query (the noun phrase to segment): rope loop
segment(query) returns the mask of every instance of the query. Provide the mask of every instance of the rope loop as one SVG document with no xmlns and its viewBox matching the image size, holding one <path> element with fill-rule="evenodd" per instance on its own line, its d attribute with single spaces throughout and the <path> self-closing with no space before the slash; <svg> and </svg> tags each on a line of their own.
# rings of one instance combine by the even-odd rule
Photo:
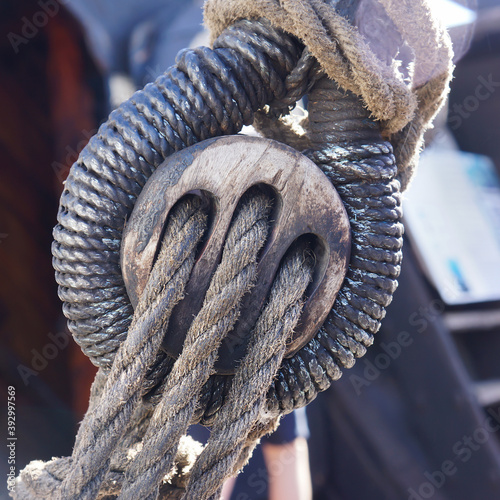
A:
<svg viewBox="0 0 500 500">
<path fill-rule="evenodd" d="M 381 137 L 383 123 L 375 121 L 360 98 L 325 77 L 310 48 L 263 19 L 238 21 L 221 32 L 213 47 L 181 51 L 174 66 L 114 111 L 84 149 L 66 181 L 54 234 L 53 261 L 64 313 L 77 343 L 100 369 L 93 386 L 90 407 L 80 427 L 72 457 L 32 463 L 20 473 L 14 499 L 169 498 L 201 499 L 218 498 L 223 480 L 237 472 L 246 462 L 261 436 L 277 427 L 280 416 L 310 402 L 367 351 L 396 289 L 401 260 L 402 234 L 399 176 L 392 146 Z M 352 233 L 351 259 L 345 280 L 330 313 L 315 337 L 291 357 L 285 357 L 287 343 L 300 318 L 306 290 L 314 274 L 314 255 L 302 242 L 292 247 L 283 259 L 267 300 L 252 331 L 250 345 L 234 376 L 212 375 L 219 346 L 238 319 L 240 300 L 256 280 L 256 262 L 269 234 L 270 201 L 265 193 L 255 189 L 242 199 L 230 227 L 220 263 L 212 279 L 202 307 L 189 328 L 180 356 L 175 360 L 159 349 L 173 308 L 181 300 L 208 227 L 207 215 L 196 196 L 184 197 L 171 209 L 157 259 L 135 311 L 129 300 L 121 272 L 119 256 L 123 228 L 148 178 L 170 154 L 211 137 L 237 133 L 241 127 L 255 122 L 264 134 L 304 149 L 336 187 L 348 214 Z M 309 114 L 300 131 L 276 126 L 306 92 Z M 212 437 L 202 451 L 183 437 L 190 423 L 212 425 Z M 346 61 L 346 23 L 325 24 L 321 30 L 340 28 L 344 43 L 329 43 L 334 60 Z M 311 0 L 305 8 L 321 14 L 322 2 Z"/>
</svg>

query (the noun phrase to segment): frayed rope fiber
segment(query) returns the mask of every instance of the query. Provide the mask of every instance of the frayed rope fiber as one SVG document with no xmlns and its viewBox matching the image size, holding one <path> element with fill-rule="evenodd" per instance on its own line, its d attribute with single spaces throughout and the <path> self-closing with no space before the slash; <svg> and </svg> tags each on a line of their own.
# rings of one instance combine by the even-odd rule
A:
<svg viewBox="0 0 500 500">
<path fill-rule="evenodd" d="M 325 73 L 343 89 L 353 93 L 361 98 L 374 119 L 380 121 L 383 136 L 392 142 L 398 167 L 398 175 L 402 191 L 406 189 L 415 170 L 423 140 L 423 135 L 446 99 L 453 68 L 451 40 L 445 28 L 439 24 L 433 15 L 429 0 L 373 0 L 381 4 L 401 35 L 403 43 L 409 47 L 413 55 L 414 72 L 411 78 L 407 79 L 394 59 L 388 64 L 377 55 L 364 36 L 327 2 L 320 0 L 206 0 L 205 5 L 205 23 L 210 30 L 212 39 L 216 39 L 222 31 L 240 19 L 254 19 L 265 17 L 276 27 L 299 38 L 318 61 Z"/>
</svg>

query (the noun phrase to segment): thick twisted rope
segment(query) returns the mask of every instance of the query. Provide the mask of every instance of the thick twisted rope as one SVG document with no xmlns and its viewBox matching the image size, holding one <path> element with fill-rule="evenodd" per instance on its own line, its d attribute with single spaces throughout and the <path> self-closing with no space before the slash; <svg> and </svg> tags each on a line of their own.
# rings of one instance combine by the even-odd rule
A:
<svg viewBox="0 0 500 500">
<path fill-rule="evenodd" d="M 110 491 L 108 472 L 118 440 L 127 432 L 141 392 L 140 383 L 147 372 L 148 363 L 153 362 L 173 304 L 178 301 L 194 259 L 194 250 L 204 231 L 206 222 L 195 199 L 179 204 L 170 216 L 162 248 L 136 312 L 129 336 L 118 352 L 110 374 L 99 394 L 99 402 L 93 404 L 82 424 L 71 459 L 62 459 L 43 467 L 41 472 L 32 466 L 26 469 L 18 482 L 17 498 L 38 498 L 42 489 L 35 490 L 36 497 L 27 492 L 29 485 L 36 487 L 43 483 L 44 498 L 97 498 L 102 483 L 107 480 L 106 492 Z M 265 195 L 248 193 L 229 231 L 221 262 L 214 276 L 202 309 L 190 328 L 184 349 L 165 384 L 163 398 L 153 414 L 140 451 L 128 467 L 120 498 L 156 498 L 161 480 L 171 470 L 179 442 L 191 420 L 201 387 L 211 373 L 217 348 L 236 320 L 238 303 L 255 278 L 256 258 L 266 239 L 269 202 Z M 279 367 L 290 335 L 300 315 L 302 296 L 311 278 L 312 265 L 304 266 L 304 250 L 300 248 L 285 260 L 271 291 L 269 302 L 257 324 L 251 343 L 252 349 L 242 363 L 242 374 L 236 377 L 238 393 L 247 376 L 253 384 L 245 399 L 254 404 L 251 413 L 244 411 L 235 421 L 235 427 L 224 430 L 237 444 L 233 460 L 220 463 L 209 446 L 202 456 L 217 464 L 218 482 L 211 481 L 217 491 L 223 479 L 234 472 L 234 466 L 244 443 L 249 450 L 255 445 L 256 437 L 252 436 L 250 448 L 246 440 L 258 419 L 267 388 Z M 153 323 L 141 321 L 145 315 L 154 319 Z M 48 475 L 44 482 L 33 476 Z M 129 388 L 127 383 L 129 379 L 138 381 Z M 153 314 L 163 307 L 164 315 Z M 202 498 L 190 495 L 188 487 L 187 498 Z M 146 323 L 149 333 L 141 330 Z M 116 473 L 111 473 L 115 481 L 119 479 Z M 102 385 L 102 376 L 95 382 Z"/>
<path fill-rule="evenodd" d="M 74 450 L 62 483 L 55 481 L 49 470 L 34 472 L 28 468 L 21 475 L 16 486 L 16 498 L 51 498 L 68 499 L 73 498 L 96 499 L 100 485 L 108 471 L 111 454 L 116 447 L 120 438 L 126 433 L 133 413 L 141 401 L 141 385 L 147 369 L 154 361 L 160 346 L 165 326 L 171 311 L 177 302 L 182 299 L 183 289 L 188 280 L 195 258 L 195 250 L 206 229 L 206 217 L 200 210 L 195 198 L 175 208 L 166 230 L 162 248 L 140 301 L 126 340 L 122 343 L 98 400 L 89 410 L 85 416 L 76 439 Z M 50 487 L 29 490 L 30 484 L 36 488 L 40 483 L 32 478 L 44 474 L 51 478 Z"/>
<path fill-rule="evenodd" d="M 101 483 L 108 471 L 111 454 L 120 439 L 128 428 L 132 414 L 140 402 L 142 381 L 148 368 L 155 360 L 172 308 L 182 299 L 184 287 L 188 280 L 195 258 L 195 250 L 206 228 L 206 219 L 195 200 L 191 200 L 178 206 L 171 218 L 171 222 L 166 229 L 163 246 L 139 303 L 127 338 L 118 351 L 115 361 L 107 379 L 98 404 L 85 416 L 76 439 L 72 459 L 72 471 L 65 478 L 58 494 L 61 499 L 72 498 L 91 499 L 96 497 Z"/>
<path fill-rule="evenodd" d="M 223 479 L 240 468 L 261 434 L 273 427 L 277 416 L 307 403 L 341 374 L 340 367 L 349 367 L 370 345 L 392 296 L 399 271 L 402 230 L 397 169 L 391 145 L 381 139 L 379 124 L 373 123 L 358 97 L 340 92 L 332 82 L 320 81 L 311 93 L 309 123 L 305 133 L 283 135 L 296 144 L 313 146 L 309 155 L 336 184 L 347 209 L 353 231 L 353 252 L 348 274 L 331 313 L 316 337 L 290 359 L 282 360 L 286 341 L 299 315 L 302 292 L 292 293 L 279 319 L 266 311 L 276 311 L 273 296 L 253 333 L 251 343 L 259 352 L 250 351 L 241 364 L 242 373 L 255 383 L 247 394 L 241 394 L 241 377 L 210 376 L 218 344 L 237 319 L 236 302 L 227 296 L 228 316 L 223 319 L 214 312 L 209 300 L 224 295 L 217 280 L 186 342 L 186 355 L 175 362 L 157 350 L 172 307 L 181 297 L 196 245 L 193 241 L 179 250 L 166 282 L 150 280 L 149 291 L 161 297 L 140 305 L 131 323 L 131 310 L 119 268 L 118 257 L 122 228 L 140 190 L 155 168 L 172 152 L 209 137 L 235 132 L 253 120 L 254 112 L 269 104 L 261 122 L 275 122 L 321 75 L 311 55 L 292 38 L 262 22 L 243 21 L 221 33 L 212 50 L 203 48 L 180 53 L 177 65 L 114 112 L 74 165 L 62 196 L 53 252 L 64 310 L 76 339 L 95 363 L 108 369 L 115 360 L 99 401 L 93 404 L 80 430 L 72 459 L 58 459 L 44 466 L 29 468 L 21 475 L 19 489 L 26 499 L 41 492 L 51 498 L 94 498 L 104 483 L 108 492 L 110 474 L 122 485 L 122 498 L 156 498 L 160 481 L 171 474 L 180 437 L 191 420 L 215 421 L 214 436 L 196 462 L 185 498 L 216 498 Z M 439 105 L 436 97 L 447 83 L 440 56 L 431 61 L 437 76 L 416 94 L 425 102 L 418 121 L 410 124 L 405 138 L 413 142 Z M 310 0 L 309 6 L 331 32 L 339 34 L 342 57 L 331 50 L 335 62 L 356 61 L 350 30 L 336 17 L 333 22 L 320 0 Z M 295 263 L 293 281 L 307 285 L 307 265 Z M 125 461 L 117 436 L 131 443 L 136 457 Z M 405 115 L 394 113 L 383 123 L 389 133 L 400 128 L 394 124 Z M 176 398 L 179 386 L 186 395 L 200 395 L 198 407 L 190 400 L 185 404 Z M 355 81 L 362 64 L 355 64 L 338 80 Z M 142 407 L 142 394 L 160 402 L 155 411 Z M 202 325 L 207 327 L 201 340 L 195 334 Z M 217 439 L 231 444 L 231 450 L 221 448 Z M 143 431 L 135 433 L 131 427 L 140 421 Z M 118 471 L 110 469 L 114 460 L 121 463 Z M 265 397 L 266 385 L 257 383 L 259 378 L 271 385 Z M 226 420 L 232 421 L 234 429 L 223 428 Z M 144 436 L 144 448 L 133 445 Z M 163 425 L 171 407 L 167 432 Z M 392 87 L 393 97 L 398 95 L 399 84 Z M 290 2 L 285 2 L 294 14 L 298 13 Z M 419 19 L 429 19 L 424 8 Z M 133 378 L 135 391 L 127 383 Z M 268 328 L 264 336 L 260 324 Z M 177 293 L 170 286 L 175 280 Z M 283 264 L 285 270 L 293 258 Z M 224 398 L 233 404 L 224 406 Z"/>
<path fill-rule="evenodd" d="M 257 256 L 267 237 L 269 208 L 269 202 L 263 194 L 245 200 L 228 233 L 220 265 L 215 273 L 205 298 L 203 306 L 191 325 L 185 340 L 183 350 L 166 381 L 161 400 L 155 410 L 143 443 L 143 450 L 132 463 L 127 473 L 127 481 L 120 496 L 123 499 L 156 497 L 156 491 L 163 475 L 170 470 L 177 450 L 176 446 L 181 436 L 185 434 L 193 416 L 198 400 L 199 392 L 211 374 L 220 343 L 233 327 L 239 315 L 238 306 L 243 296 L 255 282 Z"/>
<path fill-rule="evenodd" d="M 289 336 L 298 322 L 302 308 L 302 300 L 307 286 L 312 279 L 313 263 L 305 254 L 303 248 L 299 247 L 292 252 L 280 269 L 271 290 L 268 304 L 264 309 L 255 326 L 247 352 L 233 379 L 229 393 L 213 427 L 210 438 L 204 450 L 194 465 L 184 500 L 219 498 L 223 481 L 237 472 L 245 463 L 261 436 L 276 428 L 279 415 L 266 411 L 266 393 L 281 365 Z"/>
<path fill-rule="evenodd" d="M 111 115 L 111 119 L 90 142 L 71 171 L 61 205 L 53 250 L 63 307 L 76 340 L 96 364 L 108 368 L 129 327 L 132 312 L 119 267 L 119 249 L 122 227 L 144 182 L 165 155 L 214 133 L 230 133 L 236 129 L 226 120 L 240 116 L 251 122 L 253 110 L 261 109 L 266 102 L 277 103 L 265 116 L 278 117 L 321 74 L 307 50 L 303 51 L 294 39 L 272 28 L 264 21 L 243 21 L 224 31 L 215 43 L 215 48 L 181 52 L 177 64 L 155 83 L 138 92 Z M 392 197 L 392 207 L 399 207 L 398 189 L 375 185 L 397 174 L 391 144 L 382 140 L 376 124 L 356 96 L 346 99 L 339 93 L 331 104 L 320 95 L 329 93 L 316 85 L 309 101 L 310 117 L 307 132 L 294 145 L 322 148 L 336 140 L 340 141 L 336 156 L 341 149 L 347 152 L 342 164 L 349 162 L 359 164 L 360 180 L 372 185 L 368 191 L 354 183 L 344 184 L 345 203 L 357 203 L 351 222 L 354 227 L 370 225 L 372 249 L 357 245 L 352 248 L 352 263 L 357 284 L 348 294 L 364 295 L 335 309 L 335 327 L 325 328 L 292 358 L 284 361 L 268 394 L 269 405 L 286 413 L 306 404 L 341 375 L 341 369 L 352 365 L 370 343 L 395 288 L 398 266 L 374 279 L 372 269 L 390 269 L 379 264 L 385 253 L 399 252 L 391 238 L 401 239 L 400 221 L 391 217 L 395 208 L 383 207 L 379 215 L 390 217 L 385 224 L 371 225 L 371 211 L 360 208 L 369 195 L 374 203 L 380 198 Z M 213 423 L 230 386 L 230 377 L 214 375 L 206 383 L 194 419 L 207 425 Z M 172 369 L 173 360 L 160 353 L 150 368 L 143 389 L 153 401 L 159 401 L 161 383 Z M 317 164 L 332 164 L 330 156 L 318 153 Z M 276 120 L 271 118 L 271 126 L 263 131 L 267 134 L 274 133 Z M 328 114 L 321 118 L 323 111 L 313 111 L 326 106 Z M 358 249 L 364 254 L 362 260 L 357 257 Z M 378 166 L 367 170 L 369 163 Z M 376 297 L 375 303 L 365 297 Z"/>
<path fill-rule="evenodd" d="M 452 73 L 452 44 L 445 27 L 438 22 L 433 14 L 430 0 L 366 0 L 362 8 L 368 9 L 372 26 L 375 22 L 384 23 L 390 34 L 394 31 L 397 35 L 381 40 L 380 36 L 373 38 L 355 28 L 357 0 L 349 3 L 349 13 L 338 12 L 337 7 L 343 3 L 335 0 L 241 0 L 207 0 L 205 4 L 205 22 L 211 30 L 212 37 L 216 38 L 229 26 L 241 19 L 257 19 L 264 16 L 274 26 L 301 39 L 320 64 L 325 73 L 343 89 L 360 96 L 373 117 L 380 123 L 384 137 L 389 138 L 394 147 L 398 165 L 398 177 L 404 191 L 412 177 L 421 147 L 424 133 L 446 100 Z M 414 71 L 406 71 L 408 62 L 400 67 L 394 60 L 400 49 L 408 48 L 412 55 Z M 387 46 L 388 40 L 396 41 L 396 46 Z M 380 52 L 393 53 L 388 57 L 381 57 Z M 381 15 L 380 19 L 373 20 L 374 15 Z"/>
</svg>

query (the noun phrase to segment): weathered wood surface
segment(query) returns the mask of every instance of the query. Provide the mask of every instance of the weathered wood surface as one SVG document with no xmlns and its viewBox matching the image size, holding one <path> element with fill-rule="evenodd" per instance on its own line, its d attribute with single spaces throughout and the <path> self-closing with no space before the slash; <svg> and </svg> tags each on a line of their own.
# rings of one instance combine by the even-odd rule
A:
<svg viewBox="0 0 500 500">
<path fill-rule="evenodd" d="M 272 190 L 275 201 L 270 234 L 258 265 L 258 283 L 243 299 L 241 317 L 231 335 L 231 341 L 222 343 L 216 368 L 219 373 L 232 373 L 238 360 L 244 355 L 249 332 L 259 315 L 283 256 L 296 239 L 302 235 L 311 235 L 317 263 L 313 281 L 308 290 L 301 321 L 295 332 L 287 353 L 290 357 L 313 337 L 329 312 L 344 278 L 349 260 L 350 242 L 349 221 L 341 200 L 331 183 L 315 164 L 294 149 L 275 141 L 246 136 L 231 136 L 208 140 L 173 155 L 160 166 L 147 183 L 125 228 L 122 249 L 122 270 L 130 299 L 135 306 L 144 288 L 155 258 L 169 211 L 180 198 L 188 193 L 203 193 L 210 201 L 212 221 L 206 243 L 194 267 L 184 300 L 174 309 L 164 343 L 165 350 L 175 357 L 180 353 L 185 336 L 193 317 L 200 309 L 211 278 L 220 260 L 224 240 L 239 200 L 251 186 L 263 185 Z"/>
</svg>

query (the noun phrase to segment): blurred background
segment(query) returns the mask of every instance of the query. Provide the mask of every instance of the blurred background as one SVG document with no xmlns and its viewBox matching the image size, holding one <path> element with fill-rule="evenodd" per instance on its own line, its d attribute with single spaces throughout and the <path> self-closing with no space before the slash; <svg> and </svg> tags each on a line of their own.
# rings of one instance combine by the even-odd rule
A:
<svg viewBox="0 0 500 500">
<path fill-rule="evenodd" d="M 314 500 L 399 500 L 403 499 L 492 500 L 500 497 L 500 122 L 500 0 L 460 1 L 432 0 L 437 13 L 448 26 L 454 42 L 456 69 L 448 103 L 428 135 L 419 171 L 404 200 L 406 231 L 401 283 L 374 345 L 358 363 L 307 408 L 310 432 L 309 455 Z M 115 106 L 171 66 L 179 49 L 209 43 L 202 25 L 201 0 L 3 0 L 0 6 L 0 373 L 3 408 L 8 386 L 16 387 L 17 471 L 33 460 L 70 454 L 77 426 L 87 408 L 90 385 L 96 370 L 67 334 L 53 273 L 50 248 L 62 184 L 82 148 Z M 231 498 L 239 500 L 268 498 L 266 469 L 259 451 L 236 485 Z M 7 457 L 2 445 L 0 473 L 7 474 Z M 6 412 L 0 415 L 1 429 L 6 429 Z"/>
</svg>

